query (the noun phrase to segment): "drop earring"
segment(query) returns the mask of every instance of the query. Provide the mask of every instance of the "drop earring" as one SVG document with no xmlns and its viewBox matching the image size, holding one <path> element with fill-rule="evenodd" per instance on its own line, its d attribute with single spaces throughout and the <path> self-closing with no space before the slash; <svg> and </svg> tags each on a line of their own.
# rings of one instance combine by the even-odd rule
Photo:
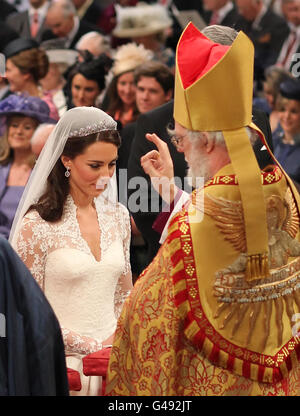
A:
<svg viewBox="0 0 300 416">
<path fill-rule="evenodd" d="M 70 176 L 70 167 L 66 167 L 65 176 L 65 177 L 69 178 Z"/>
</svg>

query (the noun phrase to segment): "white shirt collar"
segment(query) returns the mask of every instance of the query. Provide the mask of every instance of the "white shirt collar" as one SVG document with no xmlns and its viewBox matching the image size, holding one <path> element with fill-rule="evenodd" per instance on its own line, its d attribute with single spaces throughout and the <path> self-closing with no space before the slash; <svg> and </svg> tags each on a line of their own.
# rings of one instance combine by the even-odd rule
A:
<svg viewBox="0 0 300 416">
<path fill-rule="evenodd" d="M 31 6 L 29 8 L 29 14 L 30 18 L 33 17 L 34 13 L 37 12 L 39 17 L 39 20 L 45 18 L 50 4 L 47 0 L 42 6 L 36 9 Z"/>
<path fill-rule="evenodd" d="M 69 33 L 66 38 L 67 40 L 68 47 L 69 47 L 79 28 L 80 22 L 80 20 L 78 16 L 74 16 L 74 24 L 73 28 Z"/>
<path fill-rule="evenodd" d="M 218 22 L 220 23 L 223 19 L 229 12 L 234 7 L 232 1 L 228 1 L 224 6 L 217 10 L 218 14 Z"/>
<path fill-rule="evenodd" d="M 263 4 L 261 9 L 259 13 L 256 17 L 252 24 L 252 28 L 257 29 L 261 28 L 260 27 L 260 25 L 259 27 L 262 18 L 266 12 L 267 10 L 267 8 L 265 4 Z"/>
</svg>

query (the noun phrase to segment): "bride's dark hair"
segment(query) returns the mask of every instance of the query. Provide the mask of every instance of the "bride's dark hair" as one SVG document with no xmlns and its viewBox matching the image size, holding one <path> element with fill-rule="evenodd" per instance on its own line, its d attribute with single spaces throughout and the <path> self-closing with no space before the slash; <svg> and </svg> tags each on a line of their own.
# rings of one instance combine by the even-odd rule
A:
<svg viewBox="0 0 300 416">
<path fill-rule="evenodd" d="M 65 168 L 59 157 L 47 179 L 46 191 L 41 196 L 36 204 L 32 204 L 29 208 L 28 211 L 35 209 L 45 221 L 54 222 L 60 220 L 63 213 L 64 204 L 69 193 L 69 180 L 65 175 Z M 113 144 L 119 148 L 121 141 L 119 134 L 117 130 L 103 130 L 103 131 L 82 137 L 73 137 L 68 139 L 61 156 L 66 156 L 72 159 L 83 153 L 88 146 L 96 142 L 104 142 Z"/>
</svg>

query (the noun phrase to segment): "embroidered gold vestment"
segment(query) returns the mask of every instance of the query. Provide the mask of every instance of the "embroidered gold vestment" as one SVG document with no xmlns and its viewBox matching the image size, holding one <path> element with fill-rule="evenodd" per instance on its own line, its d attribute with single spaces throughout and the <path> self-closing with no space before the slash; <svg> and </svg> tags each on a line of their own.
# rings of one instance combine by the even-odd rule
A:
<svg viewBox="0 0 300 416">
<path fill-rule="evenodd" d="M 247 252 L 244 223 L 238 180 L 231 165 L 227 165 L 210 181 L 206 184 L 201 199 L 199 190 L 194 192 L 190 204 L 174 217 L 169 227 L 167 239 L 152 262 L 139 278 L 131 294 L 125 303 L 117 328 L 109 365 L 106 394 L 111 395 L 300 395 L 299 369 L 300 339 L 297 333 L 297 315 L 300 311 L 300 263 L 299 216 L 292 191 L 279 167 L 273 166 L 261 173 L 266 208 L 268 231 L 268 258 L 269 276 L 262 278 L 246 279 Z M 203 216 L 202 221 L 196 221 L 199 213 Z M 255 277 L 255 262 L 251 274 Z"/>
</svg>

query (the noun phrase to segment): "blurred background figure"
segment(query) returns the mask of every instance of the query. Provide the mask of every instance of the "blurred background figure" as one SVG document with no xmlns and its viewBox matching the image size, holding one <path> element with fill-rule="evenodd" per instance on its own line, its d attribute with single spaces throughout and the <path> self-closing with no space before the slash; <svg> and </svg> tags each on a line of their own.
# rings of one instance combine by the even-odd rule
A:
<svg viewBox="0 0 300 416">
<path fill-rule="evenodd" d="M 96 58 L 91 57 L 88 61 L 79 62 L 73 67 L 68 76 L 67 88 L 65 89 L 68 99 L 68 109 L 81 106 L 93 106 L 100 107 L 99 97 L 105 88 L 106 86 L 105 78 L 111 67 L 113 62 L 105 53 Z"/>
<path fill-rule="evenodd" d="M 86 33 L 97 30 L 94 26 L 87 22 L 81 21 L 77 15 L 75 6 L 71 0 L 57 0 L 51 3 L 48 10 L 46 18 L 46 23 L 51 30 L 51 32 L 45 33 L 42 40 L 46 40 L 50 38 L 51 34 L 55 37 L 60 38 L 64 40 L 64 47 L 73 49 L 80 38 Z"/>
<path fill-rule="evenodd" d="M 78 57 L 78 52 L 74 50 L 68 49 L 60 49 L 56 48 L 54 43 L 54 49 L 45 50 L 49 61 L 49 68 L 47 73 L 45 77 L 40 80 L 40 84 L 42 87 L 44 93 L 50 95 L 55 106 L 56 107 L 60 118 L 67 109 L 67 100 L 63 90 L 65 86 L 67 81 L 66 77 L 67 71 L 71 69 L 74 64 L 75 64 Z"/>
<path fill-rule="evenodd" d="M 42 150 L 48 138 L 55 126 L 55 124 L 49 123 L 42 123 L 37 127 L 32 136 L 30 141 L 32 153 L 34 154 L 35 158 L 39 158 L 38 157 Z"/>
<path fill-rule="evenodd" d="M 1 20 L 5 20 L 12 14 L 17 12 L 17 11 L 16 7 L 8 2 L 9 1 L 4 0 L 0 0 Z"/>
<path fill-rule="evenodd" d="M 101 15 L 97 23 L 98 27 L 100 27 L 101 31 L 110 38 L 110 43 L 112 48 L 117 48 L 117 47 L 130 41 L 130 39 L 124 38 L 126 39 L 116 38 L 112 33 L 112 32 L 116 25 L 116 8 L 119 4 L 122 7 L 126 7 L 135 6 L 139 0 L 115 0 L 110 2 L 107 6 L 103 8 Z"/>
<path fill-rule="evenodd" d="M 83 21 L 93 25 L 97 25 L 97 23 L 101 15 L 102 11 L 101 3 L 104 3 L 97 0 L 72 0 L 73 3 L 76 9 L 77 15 L 81 21 Z"/>
<path fill-rule="evenodd" d="M 174 82 L 174 75 L 170 68 L 164 64 L 156 61 L 147 61 L 137 67 L 134 72 L 134 82 L 136 89 L 136 104 L 139 114 L 143 114 L 156 108 L 168 102 L 173 98 Z M 122 141 L 118 152 L 117 169 L 127 169 L 129 157 L 131 152 L 131 145 L 135 135 L 136 123 L 135 121 L 128 124 L 123 128 L 121 133 Z"/>
<path fill-rule="evenodd" d="M 274 154 L 278 161 L 293 180 L 299 191 L 300 187 L 300 81 L 297 79 L 289 79 L 280 84 L 280 93 L 281 97 L 278 111 L 280 124 L 273 135 Z"/>
<path fill-rule="evenodd" d="M 253 103 L 255 107 L 260 109 L 269 115 L 269 119 L 270 123 L 271 131 L 274 132 L 278 126 L 279 120 L 279 115 L 278 110 L 280 98 L 279 87 L 282 82 L 288 79 L 293 78 L 291 73 L 283 68 L 275 66 L 270 66 L 265 71 L 265 79 L 263 82 L 263 98 L 254 98 Z"/>
<path fill-rule="evenodd" d="M 6 0 L 7 3 L 15 8 L 18 12 L 22 12 L 23 11 L 28 10 L 29 4 L 29 0 Z"/>
<path fill-rule="evenodd" d="M 95 57 L 99 57 L 103 53 L 107 54 L 110 58 L 112 55 L 112 53 L 108 37 L 105 36 L 98 32 L 94 31 L 86 34 L 81 37 L 75 46 L 75 49 L 80 52 L 88 51 Z M 78 60 L 85 60 L 80 54 Z"/>
<path fill-rule="evenodd" d="M 46 76 L 49 66 L 49 61 L 46 52 L 38 46 L 37 42 L 31 39 L 26 39 L 21 38 L 14 40 L 7 45 L 3 52 L 6 58 L 6 71 L 5 76 L 9 84 L 10 92 L 27 94 L 34 97 L 38 97 L 44 100 L 48 105 L 50 109 L 50 116 L 58 121 L 59 116 L 57 109 L 52 100 L 51 95 L 43 93 L 41 86 L 39 85 L 39 81 Z"/>
<path fill-rule="evenodd" d="M 10 26 L 7 22 L 7 18 L 12 14 L 16 13 L 17 9 L 5 0 L 0 0 L 0 12 L 1 10 L 0 17 L 0 53 L 2 53 L 6 45 L 11 41 L 19 37 L 19 36 L 16 30 Z"/>
<path fill-rule="evenodd" d="M 20 37 L 27 38 L 32 38 L 40 42 L 44 33 L 48 28 L 45 21 L 50 2 L 49 0 L 29 0 L 29 7 L 27 10 L 13 14 L 8 17 L 7 22 L 18 34 Z"/>
<path fill-rule="evenodd" d="M 236 0 L 236 4 L 238 9 L 239 17 L 235 27 L 236 30 L 242 30 L 252 41 L 255 47 L 254 70 L 255 87 L 256 91 L 262 91 L 262 83 L 264 76 L 264 72 L 266 68 L 276 63 L 283 43 L 289 34 L 289 28 L 287 23 L 283 17 L 279 16 L 275 13 L 265 4 L 264 0 Z"/>
<path fill-rule="evenodd" d="M 225 26 L 234 27 L 238 18 L 238 14 L 235 3 L 230 0 L 203 0 L 203 5 L 204 9 L 202 15 L 204 19 L 208 25 L 221 25 Z"/>
<path fill-rule="evenodd" d="M 11 94 L 5 99 L 0 102 L 0 114 L 1 130 L 0 151 L 0 234 L 8 239 L 10 230 L 18 204 L 35 162 L 35 158 L 31 148 L 30 140 L 35 130 L 40 123 L 46 122 L 54 124 L 56 122 L 49 117 L 49 108 L 47 104 L 38 97 Z"/>
<path fill-rule="evenodd" d="M 173 22 L 168 13 L 167 8 L 159 4 L 153 4 L 137 3 L 136 7 L 116 7 L 117 15 L 117 25 L 113 31 L 113 35 L 119 38 L 129 38 L 134 42 L 138 44 L 142 44 L 145 48 L 151 50 L 154 55 L 154 59 L 165 64 L 171 68 L 174 68 L 175 56 L 174 51 L 170 48 L 166 47 L 167 32 L 171 27 Z"/>
<path fill-rule="evenodd" d="M 0 100 L 4 99 L 5 98 L 10 94 L 8 81 L 7 80 L 6 78 L 0 75 Z"/>
<path fill-rule="evenodd" d="M 143 63 L 152 59 L 153 55 L 152 51 L 145 49 L 143 45 L 138 45 L 134 43 L 129 43 L 118 48 L 114 57 L 114 64 L 112 68 L 113 77 L 107 89 L 107 95 L 103 103 L 102 109 L 114 118 L 119 124 L 119 131 L 127 124 L 136 120 L 139 113 L 136 104 L 136 89 L 134 81 L 134 70 Z"/>
<path fill-rule="evenodd" d="M 282 13 L 289 27 L 290 31 L 283 44 L 278 57 L 277 61 L 277 65 L 282 67 L 291 72 L 293 63 L 299 62 L 299 58 L 295 61 L 293 59 L 293 55 L 300 52 L 300 0 L 281 0 L 281 5 Z"/>
<path fill-rule="evenodd" d="M 170 101 L 173 97 L 174 83 L 174 75 L 170 68 L 164 64 L 156 61 L 147 61 L 136 68 L 134 72 L 134 82 L 136 86 L 136 104 L 140 114 L 144 114 Z M 147 265 L 147 254 L 148 248 L 140 232 L 136 226 L 131 216 L 132 234 L 131 247 L 131 265 L 134 282 Z M 121 134 L 122 141 L 118 152 L 117 169 L 117 177 L 120 169 L 128 169 L 128 163 L 132 150 L 132 143 L 137 131 L 137 122 L 133 122 L 128 124 L 122 129 Z M 122 184 L 119 188 L 119 196 L 121 202 L 126 201 Z"/>
</svg>

